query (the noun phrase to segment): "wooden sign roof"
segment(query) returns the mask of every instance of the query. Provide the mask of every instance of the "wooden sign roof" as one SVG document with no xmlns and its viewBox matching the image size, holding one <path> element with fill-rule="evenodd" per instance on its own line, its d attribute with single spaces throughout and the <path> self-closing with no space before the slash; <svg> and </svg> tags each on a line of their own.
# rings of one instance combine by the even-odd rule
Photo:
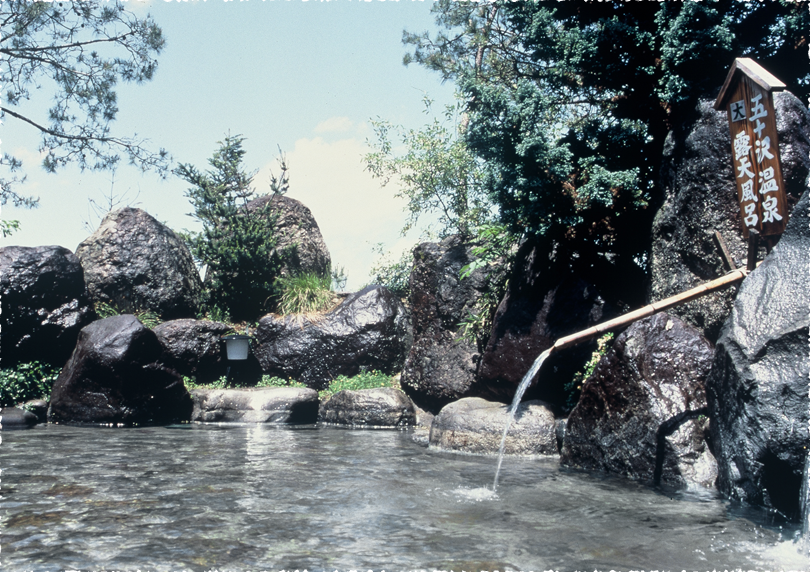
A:
<svg viewBox="0 0 810 572">
<path fill-rule="evenodd" d="M 744 74 L 766 91 L 780 91 L 785 89 L 786 85 L 753 60 L 749 58 L 736 58 L 727 75 L 726 79 L 718 97 L 714 104 L 714 109 L 719 110 L 725 107 L 727 100 L 733 93 L 737 83 L 740 79 L 739 74 Z"/>
</svg>

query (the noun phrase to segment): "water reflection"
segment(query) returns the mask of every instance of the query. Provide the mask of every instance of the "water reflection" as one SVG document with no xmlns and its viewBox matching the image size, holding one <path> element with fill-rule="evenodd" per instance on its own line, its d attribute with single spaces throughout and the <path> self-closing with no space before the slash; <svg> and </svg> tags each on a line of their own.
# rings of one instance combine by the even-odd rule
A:
<svg viewBox="0 0 810 572">
<path fill-rule="evenodd" d="M 497 494 L 489 490 L 494 458 L 441 453 L 416 445 L 407 432 L 258 426 L 185 426 L 162 428 L 108 429 L 46 426 L 2 436 L 2 568 L 9 570 L 97 569 L 170 571 L 183 570 L 410 570 L 414 569 L 619 570 L 808 569 L 807 556 L 795 542 L 800 528 L 769 523 L 764 513 L 721 501 L 711 494 L 662 493 L 639 484 L 561 469 L 555 459 L 506 459 Z"/>
</svg>

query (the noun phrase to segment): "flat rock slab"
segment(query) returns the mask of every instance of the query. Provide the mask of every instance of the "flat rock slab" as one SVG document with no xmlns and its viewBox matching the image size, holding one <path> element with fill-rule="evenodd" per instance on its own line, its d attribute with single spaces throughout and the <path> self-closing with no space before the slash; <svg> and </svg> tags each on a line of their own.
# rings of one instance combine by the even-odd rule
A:
<svg viewBox="0 0 810 572">
<path fill-rule="evenodd" d="M 197 389 L 191 390 L 194 405 L 191 420 L 202 422 L 233 422 L 254 423 L 311 424 L 317 421 L 319 399 L 317 391 L 306 388 L 282 388 L 241 389 Z"/>
<path fill-rule="evenodd" d="M 385 427 L 398 428 L 416 425 L 416 409 L 410 398 L 401 390 L 389 387 L 358 390 L 344 390 L 337 393 L 320 407 L 320 421 L 331 424 L 370 427 Z"/>
<path fill-rule="evenodd" d="M 444 450 L 480 454 L 498 454 L 508 414 L 508 406 L 498 402 L 493 402 L 477 398 L 464 398 L 445 406 L 433 421 L 430 432 L 430 447 Z M 507 436 L 504 450 L 505 454 L 518 455 L 558 455 L 555 418 L 551 410 L 540 400 L 525 401 L 519 405 Z"/>
</svg>

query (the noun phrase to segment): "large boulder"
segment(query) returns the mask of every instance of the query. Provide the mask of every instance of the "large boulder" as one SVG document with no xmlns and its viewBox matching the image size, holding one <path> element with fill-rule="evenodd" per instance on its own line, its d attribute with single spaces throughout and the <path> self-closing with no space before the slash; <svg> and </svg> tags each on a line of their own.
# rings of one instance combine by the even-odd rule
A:
<svg viewBox="0 0 810 572">
<path fill-rule="evenodd" d="M 578 403 L 568 418 L 562 449 L 562 463 L 617 474 L 644 481 L 660 481 L 679 487 L 694 485 L 713 486 L 716 475 L 716 464 L 704 437 L 708 422 L 705 391 L 705 381 L 711 367 L 713 347 L 697 329 L 670 315 L 662 313 L 636 322 L 619 336 L 585 383 Z"/>
<path fill-rule="evenodd" d="M 720 276 L 725 272 L 714 237 L 715 230 L 721 234 L 737 267 L 746 265 L 747 245 L 742 236 L 740 213 L 732 161 L 730 136 L 726 111 L 713 110 L 713 102 L 703 100 L 697 105 L 694 114 L 677 123 L 667 137 L 664 148 L 661 172 L 661 184 L 665 197 L 653 225 L 650 265 L 649 301 L 656 301 L 674 295 Z M 804 191 L 804 182 L 810 171 L 810 112 L 796 97 L 787 92 L 776 94 L 774 100 L 783 176 L 790 210 Z M 730 311 L 737 288 L 732 288 L 706 296 L 670 311 L 700 329 L 710 341 L 715 342 Z"/>
<path fill-rule="evenodd" d="M 444 407 L 433 420 L 430 431 L 429 442 L 432 448 L 476 454 L 498 454 L 508 418 L 509 406 L 501 403 L 488 401 L 478 397 L 462 398 Z M 520 403 L 510 426 L 504 446 L 504 453 L 512 455 L 556 455 L 558 451 L 555 433 L 555 417 L 548 405 L 540 401 L 531 400 Z"/>
<path fill-rule="evenodd" d="M 195 389 L 190 392 L 194 403 L 191 420 L 201 422 L 230 422 L 292 424 L 311 424 L 317 422 L 319 401 L 318 393 L 312 389 L 285 387 L 255 389 Z"/>
<path fill-rule="evenodd" d="M 472 262 L 472 245 L 463 242 L 460 237 L 454 235 L 438 243 L 422 243 L 413 251 L 414 263 L 410 278 L 410 301 L 414 341 L 403 368 L 401 383 L 404 391 L 420 406 L 436 413 L 445 405 L 467 395 L 474 381 L 480 359 L 480 352 L 476 342 L 460 338 L 458 325 L 476 309 L 476 305 L 488 288 L 487 270 L 479 267 L 464 279 L 460 278 L 461 269 Z"/>
<path fill-rule="evenodd" d="M 280 270 L 280 275 L 296 275 L 314 273 L 323 276 L 329 274 L 331 266 L 330 254 L 310 209 L 298 200 L 281 195 L 266 195 L 253 200 L 247 204 L 247 208 L 252 211 L 261 210 L 269 204 L 269 215 L 275 218 L 274 236 L 277 240 L 275 251 L 284 254 L 282 266 Z"/>
<path fill-rule="evenodd" d="M 96 231 L 78 246 L 76 253 L 84 269 L 86 283 L 92 300 L 109 304 L 122 312 L 152 311 L 167 319 L 195 316 L 199 309 L 202 284 L 190 252 L 184 242 L 170 229 L 141 209 L 123 208 L 107 214 Z"/>
<path fill-rule="evenodd" d="M 89 301 L 82 268 L 77 257 L 67 249 L 59 246 L 45 246 L 33 247 L 9 246 L 0 248 L 0 357 L 3 367 L 12 367 L 20 363 L 39 361 L 61 367 L 70 356 L 81 329 L 96 317 Z"/>
<path fill-rule="evenodd" d="M 265 373 L 287 379 L 297 380 L 315 389 L 325 389 L 331 380 L 340 375 L 357 375 L 363 369 L 394 373 L 401 368 L 412 339 L 407 314 L 401 301 L 386 288 L 379 286 L 369 286 L 349 296 L 334 310 L 317 317 L 291 315 L 280 317 L 271 314 L 261 319 L 256 334 L 257 345 L 254 351 Z"/>
<path fill-rule="evenodd" d="M 405 393 L 398 389 L 390 387 L 359 390 L 341 390 L 320 406 L 319 420 L 325 423 L 339 425 L 346 425 L 354 427 L 387 428 L 401 428 L 416 425 L 416 410 L 412 401 Z"/>
<path fill-rule="evenodd" d="M 192 401 L 179 375 L 163 366 L 161 362 L 163 351 L 156 335 L 131 315 L 120 315 L 94 322 L 81 331 L 75 350 L 54 384 L 48 414 L 48 421 L 74 423 L 160 423 L 189 420 L 192 409 Z"/>
<path fill-rule="evenodd" d="M 221 338 L 232 330 L 231 326 L 223 323 L 191 319 L 180 319 L 164 322 L 154 327 L 153 330 L 164 349 L 164 365 L 176 371 L 181 375 L 194 379 L 197 384 L 208 384 L 228 374 L 232 382 L 242 385 L 255 385 L 262 376 L 261 367 L 253 354 L 249 353 L 247 360 L 228 362 L 224 343 Z"/>
<path fill-rule="evenodd" d="M 808 349 L 810 294 L 808 286 L 808 268 L 810 264 L 809 194 L 805 193 L 795 209 L 781 240 L 760 266 L 744 280 L 718 342 L 707 387 L 712 439 L 719 465 L 718 487 L 726 495 L 750 503 L 773 508 L 792 518 L 798 518 L 803 467 L 810 448 L 810 398 L 808 394 L 810 374 L 810 353 Z"/>
<path fill-rule="evenodd" d="M 559 254 L 552 261 L 546 244 L 526 242 L 518 250 L 506 294 L 500 303 L 493 319 L 492 332 L 484 350 L 475 385 L 470 389 L 471 393 L 489 399 L 510 402 L 519 384 L 538 356 L 561 337 L 575 333 L 612 317 L 614 312 L 600 294 L 597 288 L 568 267 L 565 255 Z M 528 389 L 524 399 L 541 399 L 560 407 L 565 401 L 565 385 L 586 362 L 596 347 L 596 342 L 573 347 L 554 354 L 546 361 L 538 376 L 536 384 Z"/>
</svg>

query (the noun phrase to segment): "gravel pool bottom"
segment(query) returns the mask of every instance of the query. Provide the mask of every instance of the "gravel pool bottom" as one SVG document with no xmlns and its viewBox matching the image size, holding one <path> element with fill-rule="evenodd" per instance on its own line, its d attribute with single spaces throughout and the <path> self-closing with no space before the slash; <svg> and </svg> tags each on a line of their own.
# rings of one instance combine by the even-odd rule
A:
<svg viewBox="0 0 810 572">
<path fill-rule="evenodd" d="M 0 506 L 0 569 L 9 571 L 106 570 L 159 571 L 342 570 L 488 570 L 810 570 L 807 547 L 796 526 L 775 523 L 768 513 L 724 501 L 712 492 L 665 492 L 637 483 L 564 469 L 554 458 L 506 458 L 496 495 L 490 492 L 497 459 L 432 451 L 416 443 L 409 431 L 354 430 L 337 428 L 191 424 L 165 427 L 110 428 L 46 425 L 23 431 L 3 431 L 0 452 L 2 483 Z"/>
</svg>

